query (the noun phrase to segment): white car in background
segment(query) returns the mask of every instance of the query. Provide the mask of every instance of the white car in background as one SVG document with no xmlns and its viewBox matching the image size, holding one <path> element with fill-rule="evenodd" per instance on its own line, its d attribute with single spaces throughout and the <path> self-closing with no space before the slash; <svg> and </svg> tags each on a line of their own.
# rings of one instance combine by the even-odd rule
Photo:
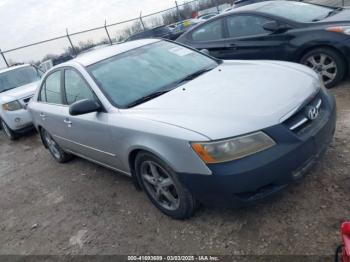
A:
<svg viewBox="0 0 350 262">
<path fill-rule="evenodd" d="M 31 65 L 25 64 L 26 65 L 15 66 L 0 70 L 0 120 L 1 128 L 9 139 L 12 140 L 16 139 L 18 135 L 32 128 L 32 120 L 30 115 L 27 110 L 27 104 L 33 96 L 36 90 L 40 76 L 38 69 Z"/>
</svg>

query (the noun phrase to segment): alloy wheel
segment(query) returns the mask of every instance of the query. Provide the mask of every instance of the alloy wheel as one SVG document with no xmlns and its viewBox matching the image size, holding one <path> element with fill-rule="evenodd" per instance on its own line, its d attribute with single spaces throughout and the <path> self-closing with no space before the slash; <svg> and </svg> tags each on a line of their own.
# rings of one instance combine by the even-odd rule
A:
<svg viewBox="0 0 350 262">
<path fill-rule="evenodd" d="M 2 120 L 1 123 L 1 124 L 4 131 L 7 136 L 11 138 L 12 136 L 11 132 L 7 126 Z"/>
<path fill-rule="evenodd" d="M 179 208 L 180 203 L 180 199 L 178 195 L 178 191 L 172 178 L 165 169 L 160 166 L 160 165 L 153 161 L 146 161 L 141 164 L 141 177 L 144 183 L 146 189 L 151 196 L 159 205 L 168 210 L 175 210 Z"/>
<path fill-rule="evenodd" d="M 46 131 L 44 131 L 44 138 L 47 145 L 50 151 L 56 159 L 60 159 L 61 157 L 61 155 L 58 144 L 54 141 L 50 134 Z"/>
<path fill-rule="evenodd" d="M 331 57 L 325 54 L 320 53 L 322 54 L 316 54 L 309 57 L 305 60 L 304 64 L 312 69 L 321 76 L 325 84 L 326 85 L 332 82 L 336 78 L 338 71 L 337 65 L 334 59 Z"/>
</svg>

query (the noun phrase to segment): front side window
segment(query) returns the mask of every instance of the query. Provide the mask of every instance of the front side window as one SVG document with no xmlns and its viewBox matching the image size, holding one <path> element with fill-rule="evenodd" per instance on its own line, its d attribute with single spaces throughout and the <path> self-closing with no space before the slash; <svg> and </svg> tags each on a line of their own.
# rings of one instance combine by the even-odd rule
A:
<svg viewBox="0 0 350 262">
<path fill-rule="evenodd" d="M 278 2 L 274 3 L 272 2 L 266 5 L 262 6 L 259 10 L 265 13 L 276 15 L 286 18 L 293 21 L 300 22 L 311 22 L 323 19 L 329 15 L 335 9 L 327 7 L 314 5 L 300 2 L 285 1 L 283 2 Z"/>
<path fill-rule="evenodd" d="M 56 71 L 47 77 L 44 84 L 43 85 L 40 94 L 40 101 L 41 101 L 54 104 L 62 104 L 61 93 L 61 71 Z"/>
<path fill-rule="evenodd" d="M 40 77 L 37 70 L 34 67 L 30 66 L 25 66 L 27 67 L 23 67 L 9 71 L 0 74 L 0 93 L 9 90 L 40 80 Z"/>
<path fill-rule="evenodd" d="M 223 32 L 222 21 L 223 20 L 219 19 L 204 25 L 195 30 L 192 34 L 192 39 L 195 41 L 205 41 L 218 40 L 223 39 Z"/>
<path fill-rule="evenodd" d="M 118 107 L 125 108 L 141 98 L 162 90 L 168 90 L 177 86 L 179 81 L 190 75 L 202 70 L 215 67 L 219 64 L 214 60 L 200 53 L 184 47 L 165 41 L 160 41 L 155 43 L 140 47 L 88 66 L 88 70 L 95 80 L 97 84 L 112 102 Z"/>
<path fill-rule="evenodd" d="M 78 73 L 73 70 L 65 70 L 65 88 L 66 98 L 68 105 L 72 105 L 71 104 L 84 99 L 95 100 L 94 95 L 90 88 L 87 84 Z"/>
<path fill-rule="evenodd" d="M 270 32 L 265 30 L 263 27 L 264 24 L 271 21 L 270 19 L 263 18 L 263 17 L 247 15 L 243 15 L 239 16 L 235 15 L 227 18 L 227 24 L 229 36 L 230 38 L 241 37 L 272 33 Z"/>
</svg>

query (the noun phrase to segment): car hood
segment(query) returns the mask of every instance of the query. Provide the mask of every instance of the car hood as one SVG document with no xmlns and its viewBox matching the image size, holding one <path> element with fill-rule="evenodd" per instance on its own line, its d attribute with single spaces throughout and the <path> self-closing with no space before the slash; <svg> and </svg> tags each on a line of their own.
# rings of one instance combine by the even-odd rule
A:
<svg viewBox="0 0 350 262">
<path fill-rule="evenodd" d="M 13 101 L 19 99 L 28 97 L 34 95 L 34 94 L 36 90 L 39 85 L 39 81 L 28 84 L 0 93 L 0 101 L 1 103 L 5 103 Z"/>
<path fill-rule="evenodd" d="M 209 72 L 165 94 L 131 109 L 120 110 L 122 113 L 136 115 L 140 117 L 177 126 L 194 131 L 211 139 L 220 139 L 248 133 L 278 124 L 289 114 L 297 109 L 307 99 L 318 91 L 320 86 L 317 75 L 307 67 L 294 63 L 271 61 L 225 61 L 221 65 Z"/>
</svg>

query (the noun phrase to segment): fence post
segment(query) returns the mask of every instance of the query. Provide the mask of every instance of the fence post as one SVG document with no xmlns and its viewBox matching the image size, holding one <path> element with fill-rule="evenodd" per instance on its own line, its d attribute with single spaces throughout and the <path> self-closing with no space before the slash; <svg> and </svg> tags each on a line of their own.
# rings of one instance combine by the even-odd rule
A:
<svg viewBox="0 0 350 262">
<path fill-rule="evenodd" d="M 112 41 L 110 35 L 108 31 L 107 26 L 106 20 L 105 19 L 105 23 L 104 27 L 108 38 L 111 45 L 112 45 Z"/>
<path fill-rule="evenodd" d="M 68 31 L 68 29 L 66 29 L 66 35 L 72 48 L 72 50 L 75 56 L 77 56 L 77 53 L 75 48 L 70 38 Z"/>
<path fill-rule="evenodd" d="M 9 65 L 4 54 L 1 50 L 0 48 L 0 53 L 7 67 L 9 67 Z"/>
<path fill-rule="evenodd" d="M 214 5 L 215 5 L 217 9 L 217 13 L 219 13 L 219 8 L 217 0 L 212 0 L 214 1 Z"/>
<path fill-rule="evenodd" d="M 177 1 L 175 1 L 176 9 L 177 9 L 177 13 L 178 21 L 181 21 L 181 17 L 180 12 Z"/>
<path fill-rule="evenodd" d="M 140 18 L 139 16 L 141 24 L 143 28 L 143 31 L 145 31 L 145 26 L 142 19 L 142 10 L 140 13 Z"/>
</svg>

